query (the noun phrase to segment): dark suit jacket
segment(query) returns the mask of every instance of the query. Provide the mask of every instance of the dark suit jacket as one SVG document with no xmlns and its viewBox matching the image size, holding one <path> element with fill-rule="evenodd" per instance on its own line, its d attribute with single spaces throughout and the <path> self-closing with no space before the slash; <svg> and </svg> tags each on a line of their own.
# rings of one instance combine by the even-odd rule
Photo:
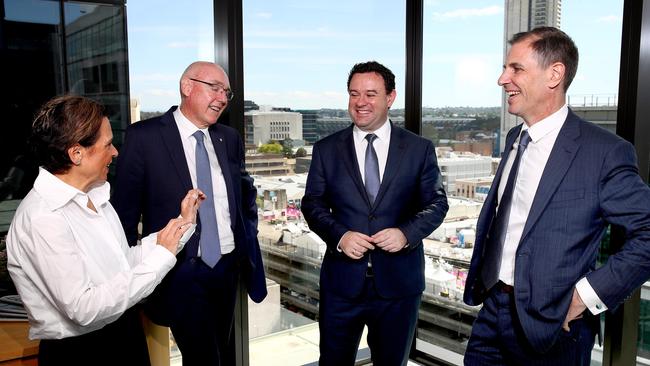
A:
<svg viewBox="0 0 650 366">
<path fill-rule="evenodd" d="M 314 146 L 311 165 L 301 209 L 311 229 L 327 243 L 327 250 L 321 267 L 321 289 L 350 298 L 358 296 L 362 291 L 369 258 L 371 257 L 377 291 L 382 297 L 397 298 L 421 293 L 424 289 L 424 262 L 422 240 L 442 223 L 448 208 L 434 149 L 432 142 L 392 125 L 392 130 L 387 161 L 380 189 L 374 204 L 370 205 L 359 170 L 353 140 L 352 126 L 318 141 Z M 405 234 L 409 245 L 400 251 L 392 254 L 379 249 L 370 251 L 360 260 L 353 260 L 337 250 L 337 246 L 344 233 L 350 230 L 372 235 L 381 230 L 396 226 Z"/>
<path fill-rule="evenodd" d="M 181 200 L 192 187 L 192 183 L 179 132 L 172 113 L 177 107 L 173 107 L 163 115 L 130 125 L 127 129 L 125 141 L 119 153 L 112 203 L 120 218 L 130 245 L 135 245 L 137 238 L 137 227 L 142 215 L 142 232 L 144 236 L 161 229 L 173 218 L 179 216 Z M 262 301 L 267 294 L 263 266 L 257 236 L 257 224 L 256 189 L 251 178 L 245 170 L 243 147 L 239 134 L 232 128 L 216 123 L 208 129 L 225 179 L 231 220 L 231 227 L 234 234 L 236 251 L 242 260 L 242 272 L 250 297 L 257 302 Z M 199 221 L 196 232 L 179 254 L 177 266 L 188 256 L 196 256 L 200 231 Z M 152 297 L 174 295 L 164 293 L 166 287 L 164 280 Z M 165 324 L 165 315 L 161 313 L 155 321 Z M 175 276 L 175 268 L 166 277 Z"/>
<path fill-rule="evenodd" d="M 638 174 L 635 151 L 632 145 L 619 137 L 591 123 L 584 121 L 570 111 L 560 131 L 544 170 L 517 249 L 514 276 L 515 301 L 518 316 L 526 336 L 535 350 L 543 352 L 550 348 L 559 334 L 570 304 L 574 285 L 585 276 L 601 300 L 611 309 L 623 302 L 628 295 L 650 277 L 650 191 Z M 497 188 L 507 157 L 505 153 L 477 223 L 477 236 L 463 300 L 470 305 L 478 305 L 487 297 L 479 276 L 484 252 L 492 249 L 487 247 L 489 228 L 497 207 Z M 627 236 L 623 249 L 614 255 L 601 267 L 596 270 L 596 257 L 608 223 L 623 227 Z M 508 133 L 505 146 L 510 149 L 522 126 L 517 126 Z"/>
</svg>

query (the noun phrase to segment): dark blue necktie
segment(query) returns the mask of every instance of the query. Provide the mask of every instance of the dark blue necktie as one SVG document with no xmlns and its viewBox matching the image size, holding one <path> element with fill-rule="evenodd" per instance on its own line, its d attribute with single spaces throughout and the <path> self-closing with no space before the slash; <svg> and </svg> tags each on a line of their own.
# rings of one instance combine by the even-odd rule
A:
<svg viewBox="0 0 650 366">
<path fill-rule="evenodd" d="M 365 188 L 371 205 L 374 204 L 375 199 L 379 190 L 380 184 L 378 159 L 376 152 L 373 146 L 373 141 L 378 137 L 374 134 L 369 134 L 364 137 L 369 142 L 365 154 L 365 165 L 364 170 Z"/>
<path fill-rule="evenodd" d="M 485 250 L 481 273 L 481 278 L 486 290 L 491 289 L 498 281 L 501 260 L 503 249 L 509 218 L 513 193 L 519 168 L 519 164 L 522 156 L 530 140 L 527 130 L 524 130 L 521 134 L 516 156 L 513 162 L 507 181 L 505 188 L 498 206 L 497 214 L 493 220 Z"/>
<path fill-rule="evenodd" d="M 197 186 L 206 196 L 206 198 L 199 207 L 199 216 L 201 224 L 200 242 L 201 258 L 208 266 L 214 267 L 221 257 L 221 252 L 215 208 L 212 179 L 210 165 L 206 148 L 204 142 L 204 133 L 199 130 L 192 135 L 197 141 L 195 153 L 196 167 Z"/>
</svg>

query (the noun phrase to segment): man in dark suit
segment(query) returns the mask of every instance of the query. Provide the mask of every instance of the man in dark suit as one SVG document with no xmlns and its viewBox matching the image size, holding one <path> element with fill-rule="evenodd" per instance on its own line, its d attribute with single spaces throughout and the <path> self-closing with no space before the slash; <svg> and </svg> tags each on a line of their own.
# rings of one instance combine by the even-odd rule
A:
<svg viewBox="0 0 650 366">
<path fill-rule="evenodd" d="M 465 365 L 589 365 L 595 336 L 599 329 L 599 313 L 617 306 L 650 277 L 650 191 L 639 176 L 633 146 L 619 137 L 577 117 L 565 103 L 566 91 L 576 73 L 578 61 L 578 51 L 572 40 L 560 30 L 549 26 L 514 35 L 499 83 L 507 95 L 509 113 L 522 117 L 525 123 L 510 130 L 506 140 L 506 150 L 477 223 L 477 236 L 463 300 L 470 305 L 484 304 L 474 324 L 465 355 Z M 609 223 L 625 229 L 626 239 L 623 249 L 611 256 L 601 268 L 596 268 L 596 260 L 602 238 Z"/>
<path fill-rule="evenodd" d="M 179 108 L 173 107 L 162 116 L 139 122 L 129 126 L 117 163 L 115 189 L 112 202 L 119 215 L 130 243 L 135 243 L 138 236 L 138 224 L 142 217 L 142 235 L 161 229 L 167 221 L 177 215 L 176 203 L 191 187 L 199 187 L 207 196 L 205 210 L 200 210 L 198 224 L 195 234 L 178 256 L 177 264 L 149 299 L 146 307 L 148 315 L 156 324 L 169 325 L 183 357 L 183 365 L 234 365 L 233 318 L 237 284 L 241 274 L 250 296 L 256 302 L 262 301 L 266 295 L 264 272 L 257 237 L 257 221 L 256 192 L 253 181 L 244 169 L 244 152 L 241 138 L 235 129 L 216 123 L 232 96 L 228 77 L 220 66 L 206 62 L 195 62 L 186 69 L 180 80 L 181 103 Z"/>
<path fill-rule="evenodd" d="M 327 249 L 321 269 L 320 286 L 320 365 L 353 365 L 364 326 L 368 327 L 368 341 L 374 365 L 405 365 L 413 338 L 421 294 L 424 289 L 424 261 L 422 240 L 441 224 L 448 208 L 433 143 L 394 125 L 388 120 L 388 111 L 396 97 L 394 74 L 380 63 L 372 61 L 355 65 L 348 77 L 349 113 L 355 124 L 314 144 L 312 161 L 302 205 L 302 211 L 311 229 L 327 243 Z"/>
</svg>

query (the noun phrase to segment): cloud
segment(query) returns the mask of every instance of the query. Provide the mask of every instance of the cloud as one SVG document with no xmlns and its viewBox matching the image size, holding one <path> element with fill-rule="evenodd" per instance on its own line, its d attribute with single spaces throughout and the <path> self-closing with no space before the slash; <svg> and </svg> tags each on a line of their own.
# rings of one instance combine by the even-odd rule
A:
<svg viewBox="0 0 650 366">
<path fill-rule="evenodd" d="M 131 81 L 145 82 L 158 81 L 177 81 L 180 76 L 175 74 L 159 73 L 153 73 L 151 74 L 136 74 L 131 77 Z"/>
<path fill-rule="evenodd" d="M 273 17 L 272 13 L 268 12 L 259 12 L 253 15 L 255 16 L 255 17 L 263 19 L 269 19 Z"/>
<path fill-rule="evenodd" d="M 446 21 L 456 19 L 466 19 L 470 18 L 479 17 L 499 15 L 503 13 L 503 7 L 494 5 L 482 8 L 459 9 L 446 12 L 442 13 L 436 12 L 433 13 L 433 20 Z"/>
<path fill-rule="evenodd" d="M 171 42 L 167 43 L 167 47 L 170 48 L 176 49 L 177 48 L 191 48 L 195 49 L 198 46 L 196 42 L 190 41 L 178 41 L 174 42 Z"/>
<path fill-rule="evenodd" d="M 177 90 L 157 89 L 146 89 L 148 90 L 144 90 L 143 95 L 161 96 L 164 97 L 175 97 L 179 94 Z"/>
<path fill-rule="evenodd" d="M 605 16 L 597 18 L 596 21 L 598 23 L 613 23 L 617 24 L 622 23 L 622 18 L 621 16 L 613 15 L 607 15 L 609 16 Z"/>
</svg>

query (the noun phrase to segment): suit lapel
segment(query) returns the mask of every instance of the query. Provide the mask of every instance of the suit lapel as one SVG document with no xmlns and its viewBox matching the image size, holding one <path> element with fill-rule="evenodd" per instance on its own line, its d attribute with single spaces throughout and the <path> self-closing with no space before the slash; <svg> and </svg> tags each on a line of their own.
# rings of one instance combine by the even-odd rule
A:
<svg viewBox="0 0 650 366">
<path fill-rule="evenodd" d="M 340 151 L 342 160 L 359 193 L 370 207 L 370 205 L 360 173 L 355 151 L 353 135 L 353 126 L 350 126 L 342 133 L 338 142 L 338 151 Z"/>
<path fill-rule="evenodd" d="M 383 178 L 381 182 L 380 188 L 374 203 L 373 207 L 377 207 L 384 196 L 393 179 L 397 174 L 401 165 L 401 161 L 406 150 L 406 145 L 404 141 L 404 132 L 400 128 L 396 128 L 391 121 L 391 137 L 390 139 L 386 165 L 384 171 Z"/>
<path fill-rule="evenodd" d="M 513 145 L 521 130 L 522 125 L 517 126 L 519 127 L 513 129 L 507 134 L 506 141 L 499 165 L 498 166 L 494 179 L 487 196 L 477 225 L 477 230 L 487 233 L 496 212 L 498 197 L 498 191 L 504 168 Z M 484 215 L 483 212 L 491 212 L 488 216 Z"/>
<path fill-rule="evenodd" d="M 184 187 L 188 190 L 192 188 L 192 183 L 183 148 L 179 131 L 177 127 L 172 113 L 174 109 L 170 109 L 161 119 L 162 128 L 160 130 L 164 144 L 165 144 L 169 153 L 169 158 L 173 165 Z"/>
<path fill-rule="evenodd" d="M 551 199 L 566 174 L 574 159 L 581 145 L 576 141 L 580 134 L 578 119 L 570 110 L 567 118 L 559 133 L 548 160 L 543 173 L 523 230 L 520 242 L 527 236 Z"/>
<path fill-rule="evenodd" d="M 234 191 L 230 177 L 232 177 L 230 170 L 229 161 L 227 153 L 227 142 L 223 133 L 220 129 L 218 124 L 209 129 L 210 135 L 215 152 L 225 181 L 228 199 L 229 205 L 228 203 L 232 223 L 234 226 L 236 211 L 234 195 Z"/>
</svg>

